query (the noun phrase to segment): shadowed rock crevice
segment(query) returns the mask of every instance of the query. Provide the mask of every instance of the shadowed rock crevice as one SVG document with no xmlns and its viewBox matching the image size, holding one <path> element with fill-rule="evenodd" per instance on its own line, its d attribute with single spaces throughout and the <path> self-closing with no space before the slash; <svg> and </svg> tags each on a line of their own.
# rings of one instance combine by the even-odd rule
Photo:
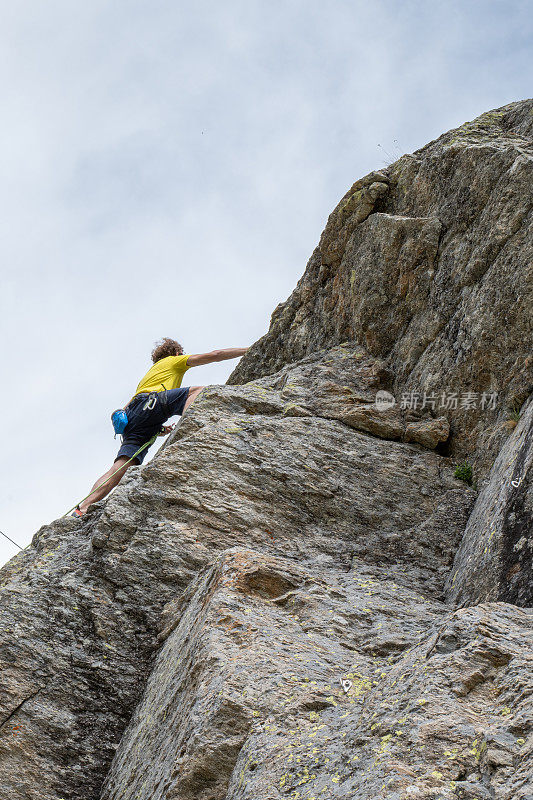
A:
<svg viewBox="0 0 533 800">
<path fill-rule="evenodd" d="M 454 568 L 447 581 L 447 598 L 454 603 L 470 604 L 486 599 L 501 600 L 531 607 L 533 596 L 532 556 L 533 546 L 533 497 L 531 477 L 533 462 L 533 396 L 524 407 L 518 423 L 501 451 L 475 504 L 454 562 Z"/>
</svg>

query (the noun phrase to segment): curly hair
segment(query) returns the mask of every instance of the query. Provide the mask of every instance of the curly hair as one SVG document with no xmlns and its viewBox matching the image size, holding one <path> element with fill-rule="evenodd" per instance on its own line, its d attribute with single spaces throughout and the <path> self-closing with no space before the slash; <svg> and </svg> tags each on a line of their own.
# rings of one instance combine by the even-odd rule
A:
<svg viewBox="0 0 533 800">
<path fill-rule="evenodd" d="M 151 354 L 152 361 L 154 363 L 166 357 L 183 354 L 183 346 L 176 341 L 167 337 L 158 342 L 157 341 Z"/>
</svg>

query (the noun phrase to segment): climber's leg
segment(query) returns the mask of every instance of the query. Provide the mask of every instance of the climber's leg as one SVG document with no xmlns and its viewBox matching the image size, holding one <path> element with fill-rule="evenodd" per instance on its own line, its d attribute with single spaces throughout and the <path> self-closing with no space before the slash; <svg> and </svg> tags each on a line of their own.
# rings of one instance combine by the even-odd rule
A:
<svg viewBox="0 0 533 800">
<path fill-rule="evenodd" d="M 80 503 L 79 510 L 84 515 L 90 505 L 107 496 L 111 490 L 118 484 L 128 468 L 135 463 L 140 464 L 148 451 L 144 450 L 131 462 L 128 455 L 119 456 L 116 460 L 111 468 L 98 479 L 92 488 L 88 497 Z M 183 407 L 182 413 L 188 408 L 202 390 L 204 386 L 194 386 L 189 388 L 188 396 Z M 167 412 L 177 413 L 172 405 L 168 406 L 168 400 L 176 399 L 172 393 L 176 394 L 182 390 L 172 390 L 162 394 L 169 395 L 169 399 L 165 396 L 164 401 L 167 405 Z M 121 449 L 124 449 L 126 445 L 135 450 L 140 446 L 137 441 L 128 444 L 125 438 Z M 149 439 L 153 433 L 152 430 L 143 431 Z M 160 420 L 158 416 L 157 422 L 159 426 Z"/>
<path fill-rule="evenodd" d="M 202 390 L 205 386 L 194 386 L 189 388 L 189 394 L 184 407 L 184 412 L 192 404 L 198 395 Z"/>
<path fill-rule="evenodd" d="M 109 470 L 96 481 L 92 488 L 90 495 L 80 503 L 79 508 L 82 514 L 86 513 L 89 506 L 94 503 L 103 498 L 118 484 L 128 468 L 134 464 L 134 461 L 128 461 L 128 457 L 122 456 L 117 459 Z"/>
</svg>

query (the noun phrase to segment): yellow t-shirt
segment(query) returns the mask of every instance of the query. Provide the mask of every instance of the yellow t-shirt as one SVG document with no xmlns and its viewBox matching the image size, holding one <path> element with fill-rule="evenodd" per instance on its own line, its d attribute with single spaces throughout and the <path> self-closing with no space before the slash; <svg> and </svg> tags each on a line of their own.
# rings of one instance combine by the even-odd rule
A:
<svg viewBox="0 0 533 800">
<path fill-rule="evenodd" d="M 141 380 L 138 385 L 134 396 L 142 392 L 157 392 L 180 387 L 184 373 L 190 368 L 187 362 L 188 354 L 174 356 L 169 356 L 159 360 L 153 365 Z"/>
</svg>

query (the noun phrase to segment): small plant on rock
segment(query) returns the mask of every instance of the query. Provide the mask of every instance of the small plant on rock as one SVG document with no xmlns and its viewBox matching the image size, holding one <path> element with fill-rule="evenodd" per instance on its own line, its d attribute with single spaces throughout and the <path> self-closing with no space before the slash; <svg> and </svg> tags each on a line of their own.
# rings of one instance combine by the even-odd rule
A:
<svg viewBox="0 0 533 800">
<path fill-rule="evenodd" d="M 508 410 L 508 419 L 513 421 L 517 423 L 519 421 L 521 412 L 519 407 L 515 406 L 514 406 Z"/>
<path fill-rule="evenodd" d="M 473 479 L 473 472 L 472 467 L 467 461 L 463 461 L 463 462 L 457 465 L 454 472 L 454 476 L 458 479 L 463 481 L 472 487 Z"/>
</svg>

